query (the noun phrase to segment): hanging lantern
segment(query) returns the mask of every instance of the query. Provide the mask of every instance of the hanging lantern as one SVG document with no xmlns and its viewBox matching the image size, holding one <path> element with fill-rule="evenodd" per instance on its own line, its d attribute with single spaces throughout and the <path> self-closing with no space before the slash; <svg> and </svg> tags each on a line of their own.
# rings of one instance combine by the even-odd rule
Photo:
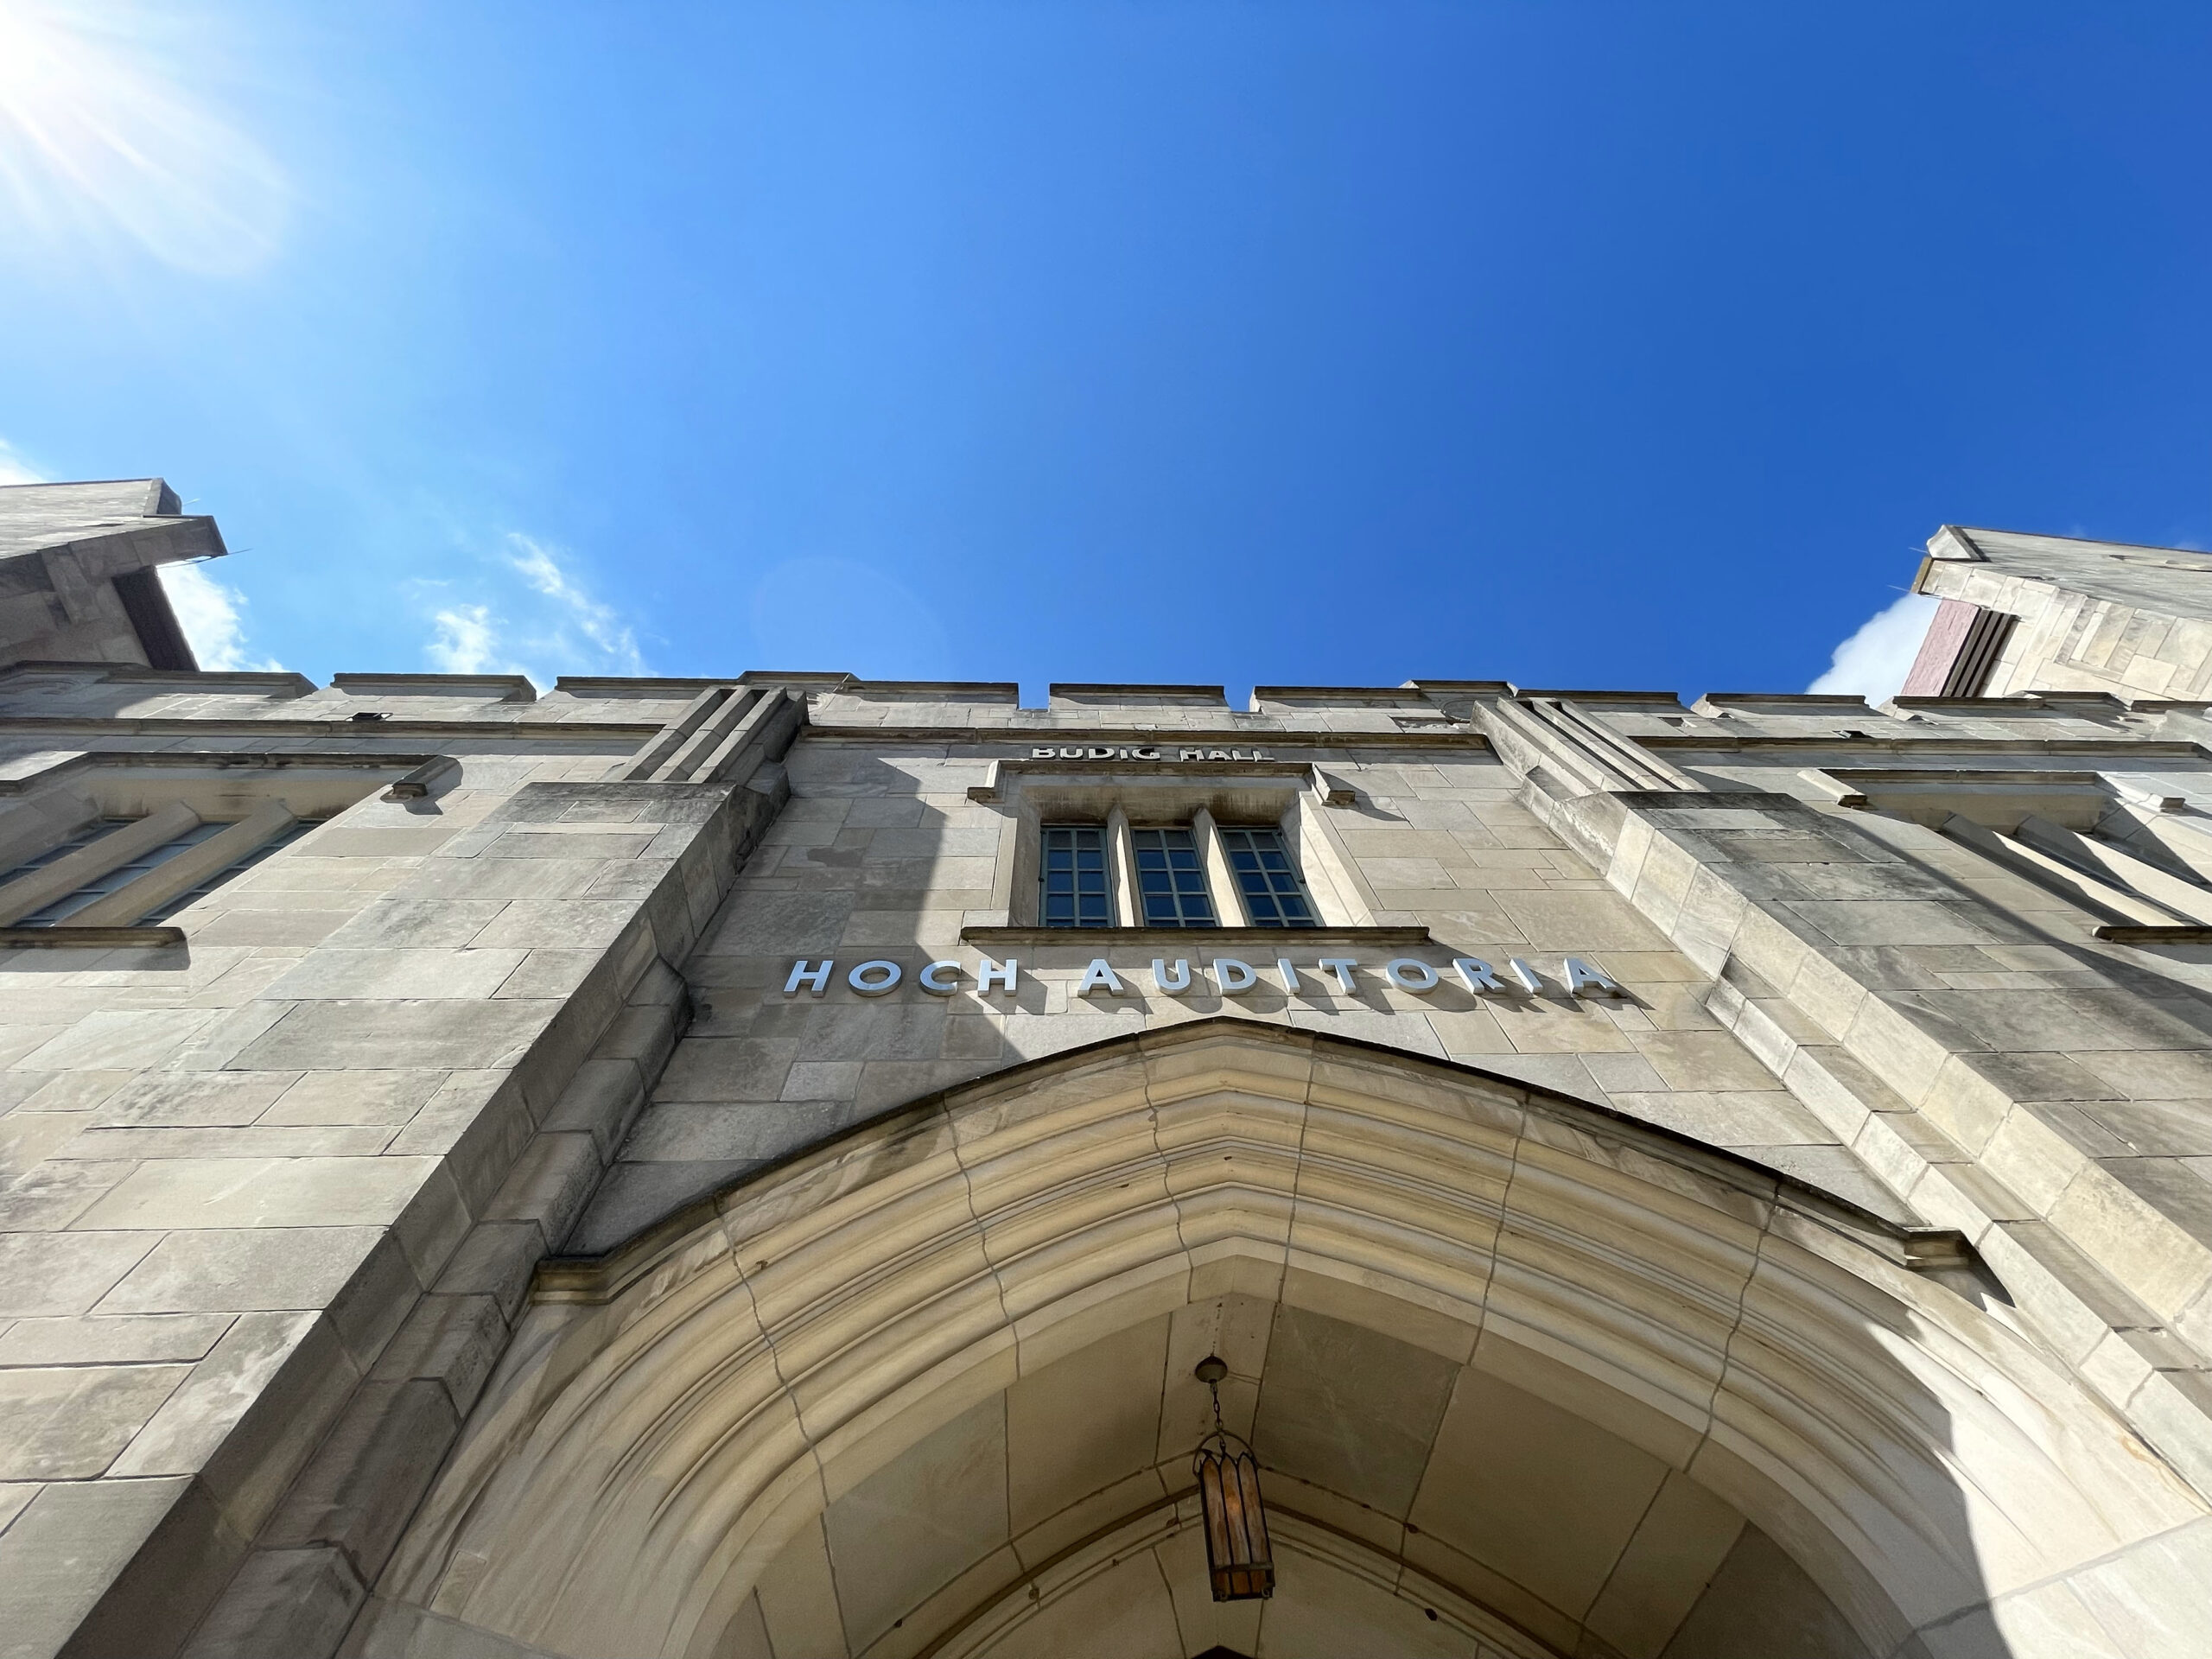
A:
<svg viewBox="0 0 2212 1659">
<path fill-rule="evenodd" d="M 1256 1459 L 1249 1444 L 1228 1432 L 1222 1421 L 1217 1386 L 1229 1370 L 1220 1358 L 1210 1356 L 1197 1367 L 1195 1374 L 1213 1393 L 1214 1429 L 1199 1442 L 1193 1462 L 1203 1510 L 1212 1597 L 1217 1601 L 1271 1598 L 1274 1578 L 1266 1520 L 1260 1491 Z"/>
</svg>

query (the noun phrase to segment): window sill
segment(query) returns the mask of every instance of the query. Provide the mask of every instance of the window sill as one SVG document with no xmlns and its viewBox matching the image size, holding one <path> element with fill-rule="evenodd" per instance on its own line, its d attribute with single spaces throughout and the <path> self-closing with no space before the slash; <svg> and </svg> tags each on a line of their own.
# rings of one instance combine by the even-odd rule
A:
<svg viewBox="0 0 2212 1659">
<path fill-rule="evenodd" d="M 1200 945 L 1286 944 L 1299 940 L 1372 946 L 1428 944 L 1433 942 L 1427 926 L 1326 926 L 1301 928 L 1218 927 L 1212 928 L 963 926 L 959 936 L 964 943 L 986 946 L 1033 945 L 1071 947 L 1094 942 L 1101 945 L 1172 944 Z"/>
<path fill-rule="evenodd" d="M 0 948 L 82 948 L 160 947 L 186 944 L 183 930 L 168 925 L 73 927 L 62 925 L 51 927 L 0 927 Z"/>
</svg>

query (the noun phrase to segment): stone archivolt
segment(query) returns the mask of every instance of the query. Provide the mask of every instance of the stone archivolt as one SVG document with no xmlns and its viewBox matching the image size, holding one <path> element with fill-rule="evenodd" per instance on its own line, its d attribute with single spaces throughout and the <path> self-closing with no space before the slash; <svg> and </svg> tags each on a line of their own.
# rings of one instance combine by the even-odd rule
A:
<svg viewBox="0 0 2212 1659">
<path fill-rule="evenodd" d="M 2146 1608 L 2185 1605 L 2184 1552 L 2205 1548 L 2202 1503 L 1986 1293 L 1954 1236 L 1904 1231 L 1748 1161 L 1483 1072 L 1277 1027 L 1220 1018 L 1120 1039 L 1006 1071 L 898 1111 L 677 1216 L 606 1259 L 550 1264 L 499 1371 L 379 1585 L 353 1652 L 728 1655 L 1327 1652 L 1332 1629 L 1421 1653 L 1720 1655 L 1747 1605 L 1796 1601 L 1805 1651 L 1842 1655 L 2051 1653 L 2101 1593 Z M 1212 1349 L 1231 1363 L 1224 1402 L 1259 1446 L 1285 1563 L 1278 1601 L 1217 1607 L 1205 1599 L 1187 1466 L 1206 1408 L 1190 1366 Z M 1976 1646 L 1998 1618 L 2014 1645 Z"/>
</svg>

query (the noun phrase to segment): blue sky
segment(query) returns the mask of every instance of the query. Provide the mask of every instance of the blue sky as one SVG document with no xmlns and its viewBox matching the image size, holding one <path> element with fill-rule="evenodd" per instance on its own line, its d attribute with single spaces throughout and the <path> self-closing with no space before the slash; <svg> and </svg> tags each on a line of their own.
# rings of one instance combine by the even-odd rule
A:
<svg viewBox="0 0 2212 1659">
<path fill-rule="evenodd" d="M 205 658 L 300 668 L 703 674 L 804 666 L 884 677 L 1111 680 L 1393 683 L 1411 676 L 1678 690 L 1800 689 L 1912 578 L 1919 544 L 1942 521 L 2211 545 L 2212 6 L 1983 4 L 1041 3 L 68 5 L 0 0 L 0 462 L 19 478 L 162 475 L 221 523 L 233 553 L 187 593 Z"/>
</svg>

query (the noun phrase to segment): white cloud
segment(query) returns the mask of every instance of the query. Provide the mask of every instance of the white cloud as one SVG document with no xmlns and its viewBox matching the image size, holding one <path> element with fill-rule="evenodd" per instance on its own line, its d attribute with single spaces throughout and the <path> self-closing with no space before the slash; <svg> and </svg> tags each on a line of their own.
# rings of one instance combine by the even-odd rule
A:
<svg viewBox="0 0 2212 1659">
<path fill-rule="evenodd" d="M 1935 596 L 1908 593 L 1874 615 L 1835 649 L 1830 667 L 1808 687 L 1809 692 L 1864 696 L 1870 703 L 1878 703 L 1899 693 L 1940 602 Z"/>
<path fill-rule="evenodd" d="M 28 461 L 5 440 L 0 440 L 0 486 L 31 484 L 48 481 L 45 472 Z"/>
<path fill-rule="evenodd" d="M 435 612 L 432 619 L 435 632 L 425 647 L 425 655 L 439 672 L 466 675 L 486 672 L 498 658 L 497 621 L 484 605 L 464 605 Z"/>
<path fill-rule="evenodd" d="M 243 615 L 247 602 L 241 592 L 210 576 L 202 563 L 173 563 L 159 567 L 162 586 L 200 668 L 208 671 L 278 671 L 282 665 L 271 660 L 250 659 Z"/>
<path fill-rule="evenodd" d="M 649 673 L 632 626 L 613 607 L 596 597 L 566 551 L 519 533 L 509 532 L 498 556 L 482 561 L 478 575 L 416 584 L 416 591 L 432 626 L 423 655 L 435 671 L 454 674 L 522 674 L 541 687 L 566 672 L 637 676 Z"/>
<path fill-rule="evenodd" d="M 601 666 L 610 666 L 621 674 L 641 675 L 645 671 L 632 628 L 622 624 L 613 608 L 596 600 L 559 563 L 554 550 L 520 533 L 511 533 L 509 563 L 537 592 L 553 601 L 601 658 Z"/>
</svg>

